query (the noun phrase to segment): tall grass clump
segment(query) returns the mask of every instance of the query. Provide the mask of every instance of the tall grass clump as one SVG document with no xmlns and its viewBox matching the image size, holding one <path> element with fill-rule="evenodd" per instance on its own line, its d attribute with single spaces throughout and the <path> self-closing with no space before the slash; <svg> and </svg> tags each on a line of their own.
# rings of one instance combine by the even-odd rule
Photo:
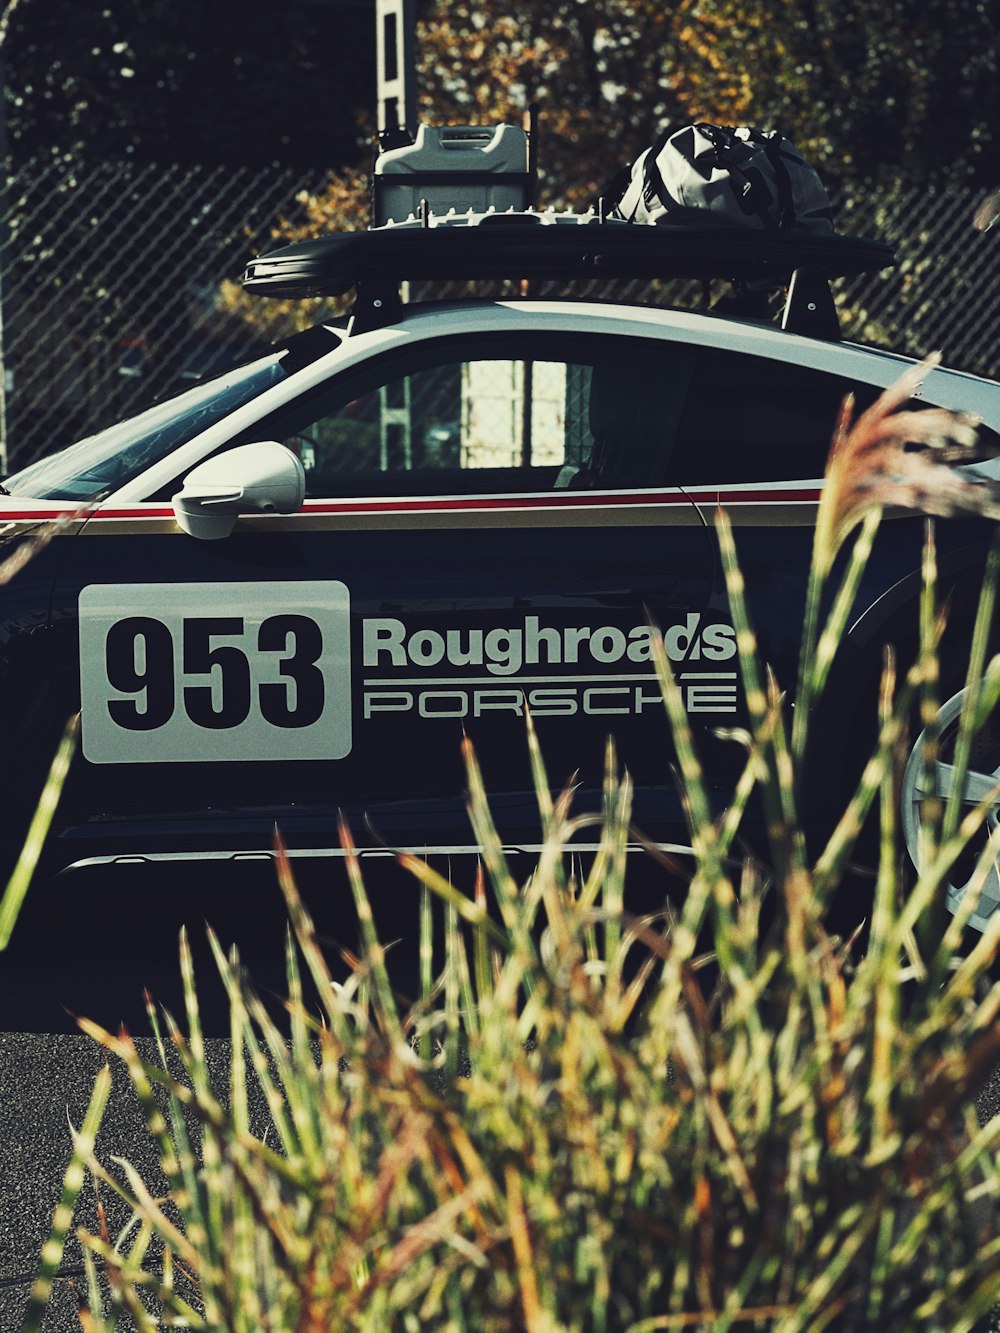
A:
<svg viewBox="0 0 1000 1333">
<path fill-rule="evenodd" d="M 342 835 L 364 948 L 345 982 L 335 981 L 280 848 L 278 870 L 289 911 L 287 1024 L 278 1026 L 238 966 L 210 937 L 231 1006 L 229 1083 L 211 1086 L 188 943 L 181 937 L 186 1010 L 182 1021 L 148 1005 L 160 1059 L 142 1060 L 130 1035 L 83 1025 L 127 1069 L 158 1147 L 170 1195 L 155 1198 L 128 1162 L 99 1160 L 93 1134 L 109 1076 L 101 1074 L 34 1288 L 28 1327 L 40 1327 L 84 1173 L 125 1202 L 132 1219 L 119 1236 L 79 1232 L 90 1278 L 86 1328 L 181 1326 L 208 1330 L 511 1330 L 802 1329 L 956 1330 L 972 1328 L 1000 1298 L 996 1168 L 1000 1119 L 979 1125 L 972 1098 L 1000 1051 L 1000 988 L 989 981 L 1000 921 L 965 946 L 960 918 L 929 929 L 952 863 L 983 827 L 991 802 L 960 811 L 961 776 L 929 817 L 919 873 L 903 881 L 894 791 L 908 718 L 922 704 L 933 717 L 939 615 L 932 532 L 927 535 L 919 653 L 904 669 L 888 659 L 873 713 L 879 733 L 857 789 L 823 848 L 807 848 L 798 817 L 811 714 L 821 699 L 884 503 L 991 512 L 993 493 L 936 466 L 968 454 L 971 424 L 943 413 L 895 411 L 914 389 L 909 380 L 851 426 L 846 413 L 838 433 L 817 532 L 799 682 L 776 682 L 756 649 L 729 524 L 719 515 L 718 533 L 737 635 L 748 726 L 730 737 L 747 758 L 731 807 L 713 815 L 693 736 L 661 645 L 656 664 L 674 735 L 694 854 L 681 898 L 658 912 L 638 918 L 628 910 L 632 788 L 609 745 L 597 855 L 582 863 L 573 845 L 591 818 L 575 815 L 571 790 L 554 796 L 531 728 L 528 732 L 544 845 L 530 874 L 519 881 L 505 856 L 473 752 L 467 747 L 469 810 L 482 861 L 476 884 L 462 887 L 408 857 L 421 905 L 419 1000 L 399 1002 L 347 828 Z M 860 832 L 874 817 L 880 847 L 865 941 L 838 940 L 823 924 Z M 985 660 L 996 573 L 994 558 L 972 640 L 969 731 L 995 701 L 996 672 Z M 756 792 L 768 816 L 768 857 L 735 856 L 743 812 Z M 996 854 L 992 836 L 978 859 L 982 885 Z M 846 565 L 831 584 L 834 555 L 846 540 Z"/>
</svg>

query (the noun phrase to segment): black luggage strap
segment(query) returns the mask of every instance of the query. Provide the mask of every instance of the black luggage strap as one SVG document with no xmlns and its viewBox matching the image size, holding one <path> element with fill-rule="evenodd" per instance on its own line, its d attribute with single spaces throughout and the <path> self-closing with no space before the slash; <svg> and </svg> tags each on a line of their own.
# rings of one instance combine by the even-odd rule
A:
<svg viewBox="0 0 1000 1333">
<path fill-rule="evenodd" d="M 780 132 L 774 131 L 764 139 L 763 148 L 773 168 L 778 192 L 779 214 L 778 228 L 785 231 L 794 223 L 794 209 L 790 177 L 781 148 L 783 140 Z"/>
<path fill-rule="evenodd" d="M 674 132 L 673 127 L 668 127 L 647 151 L 643 166 L 643 198 L 648 205 L 655 195 L 665 210 L 669 212 L 676 209 L 678 202 L 668 193 L 657 163 L 659 155 Z"/>
</svg>

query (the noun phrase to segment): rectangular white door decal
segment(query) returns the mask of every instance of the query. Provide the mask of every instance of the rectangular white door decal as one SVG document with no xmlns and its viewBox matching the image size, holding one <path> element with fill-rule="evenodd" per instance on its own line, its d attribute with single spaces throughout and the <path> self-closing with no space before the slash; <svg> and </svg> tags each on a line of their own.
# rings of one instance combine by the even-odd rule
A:
<svg viewBox="0 0 1000 1333">
<path fill-rule="evenodd" d="M 83 754 L 92 763 L 136 763 L 340 759 L 351 751 L 350 591 L 339 581 L 89 585 L 79 593 L 79 616 Z"/>
</svg>

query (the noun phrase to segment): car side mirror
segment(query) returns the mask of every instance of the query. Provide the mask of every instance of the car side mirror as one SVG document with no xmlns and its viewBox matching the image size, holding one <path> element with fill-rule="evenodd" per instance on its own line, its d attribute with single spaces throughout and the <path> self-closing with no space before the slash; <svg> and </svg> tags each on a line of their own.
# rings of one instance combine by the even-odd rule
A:
<svg viewBox="0 0 1000 1333">
<path fill-rule="evenodd" d="M 239 514 L 245 512 L 293 513 L 301 508 L 305 492 L 305 473 L 300 461 L 291 450 L 278 442 L 268 441 L 239 446 L 217 455 L 198 465 L 185 477 L 182 489 L 171 498 L 176 520 L 183 530 L 196 538 L 214 540 L 230 535 Z"/>
</svg>

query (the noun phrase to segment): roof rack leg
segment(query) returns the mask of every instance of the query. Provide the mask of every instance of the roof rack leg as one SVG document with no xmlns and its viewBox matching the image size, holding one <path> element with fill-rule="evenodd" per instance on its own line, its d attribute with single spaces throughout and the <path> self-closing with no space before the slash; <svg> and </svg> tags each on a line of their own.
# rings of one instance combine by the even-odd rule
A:
<svg viewBox="0 0 1000 1333">
<path fill-rule="evenodd" d="M 792 274 L 781 322 L 782 329 L 830 341 L 840 341 L 841 333 L 839 319 L 826 277 L 818 270 L 807 267 L 798 267 Z"/>
<path fill-rule="evenodd" d="M 349 332 L 354 335 L 395 324 L 402 319 L 402 306 L 399 290 L 399 280 L 395 273 L 383 268 L 372 268 L 365 273 L 364 278 L 358 282 L 354 304 L 351 308 L 352 319 Z"/>
</svg>

